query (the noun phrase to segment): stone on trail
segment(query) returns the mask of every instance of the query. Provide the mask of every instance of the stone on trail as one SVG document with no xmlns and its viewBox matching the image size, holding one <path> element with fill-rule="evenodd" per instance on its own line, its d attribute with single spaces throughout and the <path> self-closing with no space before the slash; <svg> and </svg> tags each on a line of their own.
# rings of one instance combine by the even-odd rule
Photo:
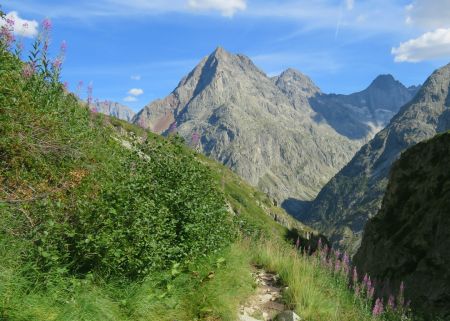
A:
<svg viewBox="0 0 450 321">
<path fill-rule="evenodd" d="M 278 321 L 300 321 L 301 319 L 295 312 L 291 311 L 285 311 L 279 314 L 278 314 L 275 320 Z"/>
</svg>

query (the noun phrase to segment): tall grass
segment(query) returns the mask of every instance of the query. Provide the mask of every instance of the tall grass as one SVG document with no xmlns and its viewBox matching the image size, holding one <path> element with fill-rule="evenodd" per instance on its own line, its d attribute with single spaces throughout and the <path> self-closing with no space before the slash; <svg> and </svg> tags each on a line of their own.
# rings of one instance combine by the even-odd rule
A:
<svg viewBox="0 0 450 321">
<path fill-rule="evenodd" d="M 278 273 L 283 282 L 288 288 L 284 294 L 284 298 L 287 305 L 294 310 L 301 316 L 307 320 L 316 321 L 357 321 L 372 320 L 370 310 L 357 305 L 352 293 L 347 288 L 345 282 L 337 278 L 335 278 L 319 265 L 318 261 L 313 257 L 303 255 L 294 248 L 288 245 L 279 242 L 267 241 L 263 241 L 254 245 L 253 258 L 254 263 L 262 266 L 271 271 Z"/>
</svg>

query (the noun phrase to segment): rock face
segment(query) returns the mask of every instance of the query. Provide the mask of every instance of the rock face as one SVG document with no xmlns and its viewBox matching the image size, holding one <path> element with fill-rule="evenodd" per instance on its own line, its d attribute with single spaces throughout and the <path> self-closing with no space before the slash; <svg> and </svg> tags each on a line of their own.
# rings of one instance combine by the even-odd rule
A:
<svg viewBox="0 0 450 321">
<path fill-rule="evenodd" d="M 91 109 L 95 111 L 106 115 L 115 117 L 126 121 L 131 122 L 131 121 L 135 114 L 133 110 L 132 110 L 128 107 L 120 104 L 116 102 L 106 101 L 98 101 L 100 102 L 95 102 L 91 108 Z"/>
<path fill-rule="evenodd" d="M 348 95 L 324 94 L 314 95 L 310 101 L 312 108 L 325 118 L 327 122 L 333 126 L 338 132 L 348 137 L 357 139 L 370 138 L 380 130 L 384 128 L 403 105 L 410 101 L 418 91 L 419 87 L 414 86 L 407 88 L 398 81 L 394 79 L 392 75 L 380 75 L 371 83 L 369 87 L 362 91 Z"/>
<path fill-rule="evenodd" d="M 449 119 L 450 98 L 449 94 L 450 72 L 450 64 L 432 73 L 413 100 L 401 108 L 400 112 L 393 118 L 387 127 L 376 135 L 370 142 L 363 146 L 350 162 L 332 179 L 324 187 L 307 211 L 299 213 L 298 217 L 323 232 L 328 236 L 335 246 L 339 246 L 349 249 L 353 254 L 359 246 L 362 231 L 368 219 L 376 214 L 380 208 L 382 199 L 387 185 L 387 177 L 393 162 L 400 156 L 401 152 L 423 140 L 431 138 L 438 132 L 449 128 Z"/>
<path fill-rule="evenodd" d="M 440 317 L 444 320 L 450 320 L 450 169 L 450 131 L 425 142 L 420 143 L 404 152 L 399 160 L 393 165 L 388 186 L 380 212 L 368 222 L 364 232 L 361 246 L 353 260 L 361 272 L 367 273 L 378 280 L 389 281 L 390 287 L 397 289 L 402 280 L 405 284 L 405 297 L 412 300 L 412 307 L 425 314 L 427 320 L 435 320 Z M 388 296 L 390 289 L 386 286 L 377 291 Z"/>
<path fill-rule="evenodd" d="M 325 183 L 347 162 L 361 145 L 362 141 L 352 140 L 339 134 L 325 122 L 315 122 L 316 114 L 308 103 L 308 97 L 315 94 L 319 90 L 308 78 L 293 70 L 289 70 L 275 80 L 268 77 L 253 64 L 247 56 L 231 54 L 220 48 L 204 59 L 190 74 L 183 78 L 176 89 L 165 99 L 153 102 L 136 115 L 133 121 L 158 133 L 166 133 L 176 121 L 178 133 L 185 138 L 188 143 L 192 143 L 192 135 L 198 132 L 200 136 L 199 149 L 205 154 L 225 164 L 246 180 L 272 196 L 279 202 L 289 198 L 311 200 Z M 276 84 L 287 83 L 290 79 L 305 81 L 303 88 L 292 88 L 302 93 L 291 100 Z"/>
</svg>

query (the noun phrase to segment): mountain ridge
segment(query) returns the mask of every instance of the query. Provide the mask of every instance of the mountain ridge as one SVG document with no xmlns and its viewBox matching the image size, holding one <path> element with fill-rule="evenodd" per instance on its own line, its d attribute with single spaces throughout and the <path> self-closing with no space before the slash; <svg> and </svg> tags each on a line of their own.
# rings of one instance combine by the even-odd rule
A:
<svg viewBox="0 0 450 321">
<path fill-rule="evenodd" d="M 427 80 L 413 99 L 401 108 L 398 114 L 391 119 L 390 124 L 359 150 L 349 163 L 325 185 L 309 208 L 297 217 L 311 223 L 314 227 L 322 230 L 331 240 L 335 246 L 341 246 L 347 248 L 354 253 L 359 245 L 362 230 L 366 221 L 378 212 L 387 184 L 387 177 L 392 163 L 400 156 L 401 152 L 421 141 L 432 137 L 438 132 L 450 128 L 448 120 L 450 101 L 449 95 L 450 79 L 450 63 L 434 72 Z"/>
<path fill-rule="evenodd" d="M 328 99 L 331 95 L 322 93 L 319 87 L 307 76 L 292 68 L 285 70 L 278 76 L 270 78 L 253 63 L 250 58 L 240 54 L 232 54 L 219 46 L 213 53 L 203 58 L 197 66 L 181 79 L 177 86 L 167 97 L 151 102 L 133 117 L 134 123 L 158 133 L 166 135 L 175 130 L 190 144 L 205 154 L 225 164 L 253 185 L 265 191 L 292 213 L 302 208 L 303 203 L 313 200 L 324 184 L 330 179 L 349 161 L 356 151 L 374 135 L 379 128 L 368 124 L 360 105 L 336 109 L 330 104 L 321 104 L 321 108 L 315 108 L 317 99 Z M 390 81 L 410 95 L 406 88 L 390 76 Z M 198 142 L 193 143 L 193 136 L 198 136 Z M 346 125 L 349 130 L 339 130 Z M 398 103 L 394 103 L 392 109 L 397 108 Z"/>
<path fill-rule="evenodd" d="M 261 188 L 280 203 L 290 197 L 309 200 L 313 198 L 321 186 L 343 165 L 362 143 L 337 134 L 332 127 L 325 123 L 314 121 L 315 112 L 309 105 L 307 95 L 301 94 L 295 97 L 287 97 L 279 87 L 246 56 L 232 54 L 219 47 L 211 55 L 204 58 L 179 84 L 166 98 L 151 103 L 135 116 L 133 121 L 158 133 L 167 134 L 168 130 L 176 123 L 177 131 L 188 143 L 192 143 L 192 135 L 196 132 L 200 133 L 199 147 L 202 152 L 227 165 L 252 184 Z M 287 71 L 285 76 L 290 73 L 295 76 L 293 72 Z"/>
</svg>

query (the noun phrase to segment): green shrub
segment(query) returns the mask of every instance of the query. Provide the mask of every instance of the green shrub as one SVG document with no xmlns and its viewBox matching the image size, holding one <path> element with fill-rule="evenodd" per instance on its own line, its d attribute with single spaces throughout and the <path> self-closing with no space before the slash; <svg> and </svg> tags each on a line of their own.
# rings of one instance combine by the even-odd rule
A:
<svg viewBox="0 0 450 321">
<path fill-rule="evenodd" d="M 22 77 L 22 62 L 5 50 L 0 53 L 1 76 L 0 83 L 0 205 L 1 217 L 0 232 L 26 240 L 28 245 L 21 252 L 22 261 L 41 277 L 49 273 L 84 275 L 95 271 L 106 277 L 140 278 L 152 271 L 165 268 L 175 263 L 198 258 L 228 245 L 235 235 L 230 217 L 227 213 L 223 196 L 214 182 L 209 169 L 196 160 L 191 152 L 187 151 L 176 136 L 166 140 L 151 136 L 142 143 L 139 139 L 121 136 L 114 130 L 106 117 L 91 113 L 84 103 L 71 94 L 67 94 L 54 77 L 45 76 L 37 71 L 32 77 Z M 125 140 L 130 146 L 124 147 Z"/>
</svg>

